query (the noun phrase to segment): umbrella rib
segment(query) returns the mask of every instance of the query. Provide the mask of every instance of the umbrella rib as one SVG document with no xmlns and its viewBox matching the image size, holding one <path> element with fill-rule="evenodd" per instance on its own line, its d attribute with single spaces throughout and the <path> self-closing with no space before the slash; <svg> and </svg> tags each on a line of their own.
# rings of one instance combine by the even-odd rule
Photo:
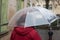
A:
<svg viewBox="0 0 60 40">
<path fill-rule="evenodd" d="M 37 8 L 41 14 L 47 21 L 49 24 L 50 24 L 46 18 L 44 16 L 41 11 L 42 10 L 43 11 L 40 7 L 41 10 L 40 10 Z"/>
</svg>

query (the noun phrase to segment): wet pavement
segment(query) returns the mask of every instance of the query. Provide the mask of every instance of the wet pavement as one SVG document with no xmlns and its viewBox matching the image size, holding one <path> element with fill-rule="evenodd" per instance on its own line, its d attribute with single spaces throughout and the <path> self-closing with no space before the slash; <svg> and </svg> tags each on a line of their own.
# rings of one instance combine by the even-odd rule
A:
<svg viewBox="0 0 60 40">
<path fill-rule="evenodd" d="M 37 31 L 40 35 L 42 38 L 42 40 L 48 40 L 48 36 L 49 38 L 48 34 L 48 30 L 43 30 L 37 29 Z M 54 34 L 53 35 L 53 40 L 60 40 L 60 30 L 52 30 Z M 11 30 L 8 34 L 2 37 L 1 36 L 1 40 L 10 40 Z"/>
<path fill-rule="evenodd" d="M 10 38 L 11 32 L 8 33 L 2 37 L 1 36 L 1 40 L 10 40 Z"/>
</svg>

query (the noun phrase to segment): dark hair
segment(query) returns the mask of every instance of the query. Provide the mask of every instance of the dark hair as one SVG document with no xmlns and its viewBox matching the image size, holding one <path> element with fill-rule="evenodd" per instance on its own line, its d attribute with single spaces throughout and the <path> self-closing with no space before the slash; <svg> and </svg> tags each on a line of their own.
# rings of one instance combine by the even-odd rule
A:
<svg viewBox="0 0 60 40">
<path fill-rule="evenodd" d="M 20 25 L 20 23 L 24 23 L 26 18 L 26 14 L 24 14 L 18 19 L 17 24 L 19 27 Z"/>
</svg>

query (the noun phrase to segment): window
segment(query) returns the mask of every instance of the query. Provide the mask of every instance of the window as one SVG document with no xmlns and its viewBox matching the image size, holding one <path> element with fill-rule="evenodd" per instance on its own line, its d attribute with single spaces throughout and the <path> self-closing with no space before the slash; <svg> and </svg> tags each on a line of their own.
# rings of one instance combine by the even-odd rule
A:
<svg viewBox="0 0 60 40">
<path fill-rule="evenodd" d="M 60 25 L 60 16 L 56 16 L 58 17 L 57 23 L 57 27 L 59 27 Z"/>
<path fill-rule="evenodd" d="M 52 4 L 50 4 L 48 9 L 52 10 L 50 9 L 52 9 Z"/>
<path fill-rule="evenodd" d="M 1 7 L 1 25 L 0 23 L 1 27 L 0 26 L 1 30 L 0 32 L 2 33 L 7 31 L 7 25 L 3 25 L 7 23 L 8 23 L 7 18 L 7 12 L 8 4 L 8 0 L 1 0 L 0 2 L 2 2 Z"/>
<path fill-rule="evenodd" d="M 17 10 L 19 10 L 23 8 L 24 6 L 23 7 L 24 3 L 24 0 L 17 0 Z"/>
<path fill-rule="evenodd" d="M 6 4 L 8 4 L 8 0 L 2 0 L 2 7 L 1 18 L 1 24 L 3 24 L 7 23 L 7 9 L 8 5 Z"/>
</svg>

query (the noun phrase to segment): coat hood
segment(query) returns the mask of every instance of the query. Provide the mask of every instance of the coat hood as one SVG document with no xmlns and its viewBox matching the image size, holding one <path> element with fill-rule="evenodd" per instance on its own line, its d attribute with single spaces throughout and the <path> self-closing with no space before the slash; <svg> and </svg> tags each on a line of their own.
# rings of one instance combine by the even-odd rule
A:
<svg viewBox="0 0 60 40">
<path fill-rule="evenodd" d="M 20 27 L 15 27 L 14 30 L 15 30 L 17 34 L 22 35 L 23 35 L 23 36 L 28 34 L 33 30 L 35 29 L 32 27 L 26 27 L 28 28 Z"/>
</svg>

